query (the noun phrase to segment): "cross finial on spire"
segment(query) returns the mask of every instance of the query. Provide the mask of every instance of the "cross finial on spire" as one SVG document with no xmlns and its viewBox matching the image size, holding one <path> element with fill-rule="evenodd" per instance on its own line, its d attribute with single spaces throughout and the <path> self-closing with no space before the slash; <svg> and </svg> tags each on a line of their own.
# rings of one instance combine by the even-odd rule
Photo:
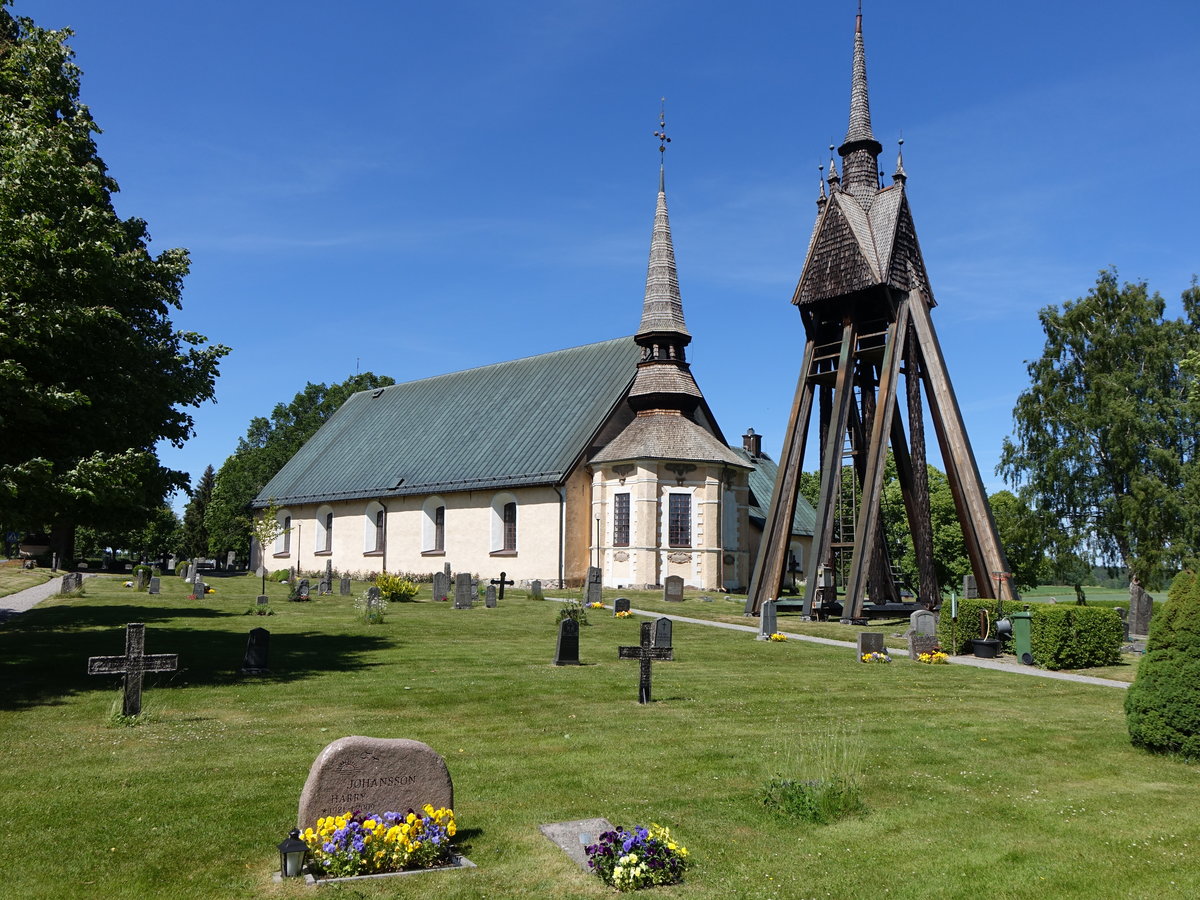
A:
<svg viewBox="0 0 1200 900">
<path fill-rule="evenodd" d="M 660 150 L 660 160 L 665 153 L 666 145 L 671 142 L 671 138 L 666 135 L 665 126 L 665 97 L 661 98 L 659 129 L 653 133 L 660 141 L 659 152 Z"/>
</svg>

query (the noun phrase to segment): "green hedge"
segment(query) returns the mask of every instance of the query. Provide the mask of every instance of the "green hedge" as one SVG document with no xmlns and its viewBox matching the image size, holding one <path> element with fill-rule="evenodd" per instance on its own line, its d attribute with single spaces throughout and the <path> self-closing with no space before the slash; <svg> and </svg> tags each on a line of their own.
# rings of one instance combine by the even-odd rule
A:
<svg viewBox="0 0 1200 900">
<path fill-rule="evenodd" d="M 1119 615 L 1112 609 L 1062 604 L 1032 604 L 1029 610 L 1032 614 L 1031 644 L 1035 664 L 1046 669 L 1083 668 L 1112 665 L 1119 663 L 1124 631 Z M 992 629 L 991 637 L 996 637 L 995 626 L 996 600 L 988 598 L 959 600 L 957 629 L 952 627 L 948 606 L 943 605 L 939 623 L 938 636 L 942 647 L 955 654 L 972 653 L 971 639 L 981 638 L 978 610 L 987 609 Z M 1022 609 L 1027 605 L 1005 601 L 1002 608 L 1005 616 Z"/>
<path fill-rule="evenodd" d="M 1114 665 L 1120 662 L 1124 630 L 1119 614 L 1113 609 L 1073 605 L 1040 605 L 1032 608 L 1032 653 L 1036 665 L 1052 670 L 1085 668 Z"/>
<path fill-rule="evenodd" d="M 1183 571 L 1173 580 L 1165 606 L 1152 619 L 1146 654 L 1141 661 L 1136 678 L 1125 699 L 1127 724 L 1133 744 L 1155 752 L 1176 753 L 1191 760 L 1200 760 L 1200 576 L 1191 571 Z"/>
</svg>

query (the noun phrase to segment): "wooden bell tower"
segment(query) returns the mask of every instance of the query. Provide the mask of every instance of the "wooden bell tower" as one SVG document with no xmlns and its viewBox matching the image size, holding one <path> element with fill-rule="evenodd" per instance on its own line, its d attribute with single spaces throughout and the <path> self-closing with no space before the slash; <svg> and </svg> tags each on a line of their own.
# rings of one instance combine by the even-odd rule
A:
<svg viewBox="0 0 1200 900">
<path fill-rule="evenodd" d="M 810 610 L 818 587 L 817 566 L 826 566 L 844 587 L 843 622 L 860 620 L 868 593 L 874 603 L 899 600 L 880 513 L 887 451 L 891 447 L 918 564 L 918 597 L 926 606 L 938 606 L 941 596 L 934 569 L 922 402 L 924 395 L 944 463 L 980 596 L 993 596 L 1009 570 L 930 315 L 935 306 L 905 192 L 906 177 L 901 154 L 890 185 L 882 187 L 878 159 L 882 148 L 871 131 L 861 11 L 855 29 L 849 129 L 837 152 L 843 164 L 840 177 L 832 151 L 828 175 L 820 180 L 817 219 L 793 302 L 798 307 L 806 334 L 804 355 L 763 538 L 751 581 L 745 613 L 757 615 L 763 601 L 777 597 L 784 579 L 800 472 L 815 404 L 818 415 L 820 485 L 804 608 Z"/>
</svg>

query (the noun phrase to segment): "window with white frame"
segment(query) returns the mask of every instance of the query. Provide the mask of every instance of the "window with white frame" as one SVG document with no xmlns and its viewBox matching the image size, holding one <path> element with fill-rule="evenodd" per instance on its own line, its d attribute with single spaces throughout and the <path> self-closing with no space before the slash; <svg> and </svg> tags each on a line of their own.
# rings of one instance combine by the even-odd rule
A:
<svg viewBox="0 0 1200 900">
<path fill-rule="evenodd" d="M 289 511 L 285 510 L 280 510 L 276 516 L 276 520 L 281 529 L 275 541 L 274 548 L 274 555 L 279 556 L 284 556 L 290 554 L 290 540 L 292 524 L 292 519 Z"/>
<path fill-rule="evenodd" d="M 622 492 L 613 495 L 613 547 L 629 547 L 630 531 L 630 493 Z"/>
<path fill-rule="evenodd" d="M 515 554 L 517 550 L 517 527 L 518 515 L 516 498 L 511 492 L 503 492 L 494 497 L 491 506 L 491 546 L 493 554 Z"/>
<path fill-rule="evenodd" d="M 692 498 L 690 493 L 669 493 L 668 498 L 667 525 L 668 529 L 668 546 L 673 547 L 692 547 Z"/>
<path fill-rule="evenodd" d="M 382 504 L 377 501 L 373 501 L 366 506 L 364 524 L 364 553 L 384 553 L 386 538 L 386 511 Z"/>
<path fill-rule="evenodd" d="M 332 553 L 332 543 L 334 515 L 331 507 L 327 505 L 319 508 L 316 514 L 316 524 L 314 542 L 314 553 Z"/>
<path fill-rule="evenodd" d="M 421 548 L 423 553 L 442 553 L 445 549 L 445 519 L 446 509 L 444 500 L 439 496 L 433 496 L 426 499 L 422 507 L 422 541 Z"/>
</svg>

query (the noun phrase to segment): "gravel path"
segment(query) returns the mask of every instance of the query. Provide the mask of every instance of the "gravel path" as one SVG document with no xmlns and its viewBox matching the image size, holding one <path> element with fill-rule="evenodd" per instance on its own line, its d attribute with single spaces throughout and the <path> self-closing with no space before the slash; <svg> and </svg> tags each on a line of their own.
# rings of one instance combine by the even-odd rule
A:
<svg viewBox="0 0 1200 900">
<path fill-rule="evenodd" d="M 0 624 L 17 615 L 26 611 L 42 601 L 59 593 L 62 582 L 61 575 L 55 577 L 41 585 L 37 585 L 4 597 L 0 597 Z M 94 576 L 84 575 L 85 579 Z"/>
</svg>

